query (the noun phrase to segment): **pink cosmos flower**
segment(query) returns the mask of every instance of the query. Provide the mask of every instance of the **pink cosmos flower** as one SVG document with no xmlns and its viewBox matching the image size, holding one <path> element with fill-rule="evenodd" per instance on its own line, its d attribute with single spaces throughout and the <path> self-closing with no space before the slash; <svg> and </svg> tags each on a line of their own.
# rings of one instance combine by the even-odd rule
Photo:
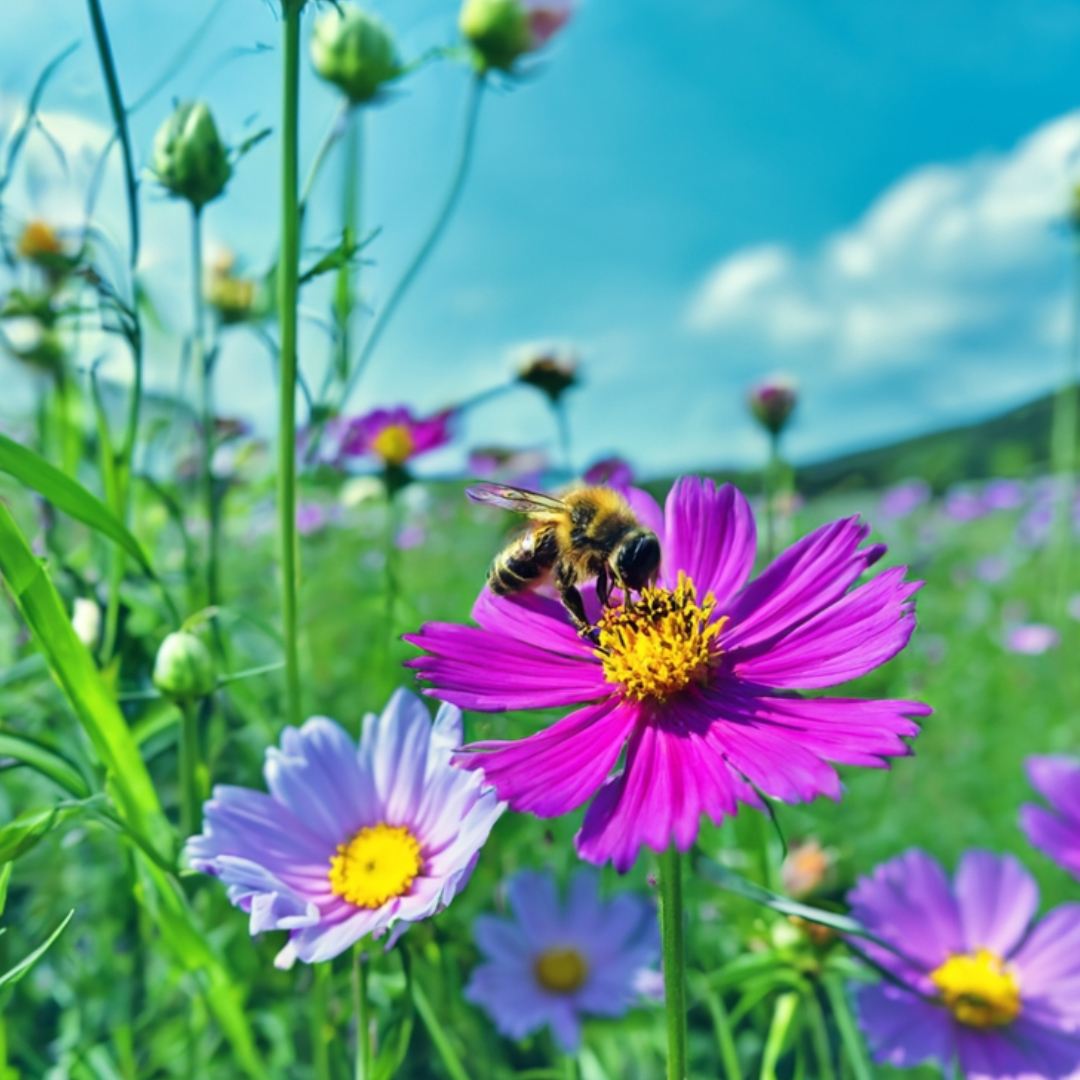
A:
<svg viewBox="0 0 1080 1080">
<path fill-rule="evenodd" d="M 574 10 L 574 4 L 569 0 L 524 0 L 524 6 L 527 12 L 532 39 L 533 50 L 543 47 L 570 19 Z"/>
<path fill-rule="evenodd" d="M 373 456 L 389 467 L 401 467 L 414 458 L 449 443 L 452 437 L 451 426 L 455 410 L 445 410 L 426 418 L 416 418 L 407 407 L 400 406 L 392 409 L 380 409 L 346 421 L 340 440 L 340 455 L 344 457 Z"/>
<path fill-rule="evenodd" d="M 885 758 L 909 753 L 903 738 L 918 734 L 912 718 L 931 711 L 916 701 L 799 697 L 791 691 L 831 686 L 863 675 L 899 653 L 915 627 L 912 597 L 921 584 L 904 581 L 904 568 L 888 569 L 860 587 L 850 588 L 884 552 L 884 545 L 860 547 L 870 531 L 855 518 L 829 523 L 798 542 L 748 584 L 756 550 L 755 523 L 747 501 L 734 487 L 686 476 L 675 483 L 663 512 L 648 494 L 633 489 L 628 496 L 640 520 L 662 539 L 663 561 L 658 581 L 631 604 L 601 610 L 592 589 L 585 598 L 595 641 L 578 635 L 560 604 L 534 592 L 499 599 L 485 589 L 472 611 L 478 627 L 433 622 L 406 638 L 426 652 L 408 663 L 433 687 L 425 692 L 468 709 L 486 711 L 583 706 L 552 726 L 522 741 L 475 743 L 455 760 L 466 769 L 480 769 L 510 807 L 545 817 L 564 815 L 592 799 L 577 839 L 578 853 L 593 863 L 612 860 L 620 872 L 630 868 L 642 844 L 661 852 L 673 841 L 682 852 L 694 844 L 702 812 L 718 822 L 741 803 L 761 807 L 760 792 L 791 804 L 842 791 L 833 763 L 881 767 Z M 625 765 L 610 775 L 625 750 Z"/>
</svg>

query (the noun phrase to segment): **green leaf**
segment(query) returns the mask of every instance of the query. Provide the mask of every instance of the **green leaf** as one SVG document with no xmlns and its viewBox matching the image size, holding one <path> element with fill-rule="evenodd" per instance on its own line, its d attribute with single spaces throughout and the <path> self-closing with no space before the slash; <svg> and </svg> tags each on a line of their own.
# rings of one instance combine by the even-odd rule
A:
<svg viewBox="0 0 1080 1080">
<path fill-rule="evenodd" d="M 125 824 L 158 851 L 170 855 L 172 848 L 172 830 L 162 810 L 158 796 L 129 727 L 84 645 L 77 638 L 58 593 L 5 506 L 0 502 L 0 572 L 28 627 L 88 736 L 101 763 L 110 772 L 110 788 L 115 794 L 118 811 Z"/>
<path fill-rule="evenodd" d="M 789 992 L 779 996 L 776 1001 L 772 1020 L 763 1053 L 760 1076 L 761 1080 L 776 1080 L 776 1066 L 783 1053 L 786 1041 L 798 1012 L 799 996 L 796 992 Z"/>
<path fill-rule="evenodd" d="M 867 1056 L 865 1047 L 849 1007 L 844 983 L 837 975 L 826 975 L 822 981 L 832 1009 L 843 1048 L 855 1076 L 856 1080 L 873 1080 L 873 1072 Z"/>
<path fill-rule="evenodd" d="M 45 942 L 7 972 L 0 976 L 0 987 L 15 983 L 24 976 L 52 945 L 68 925 L 75 913 L 73 908 Z"/>
<path fill-rule="evenodd" d="M 11 861 L 4 863 L 3 868 L 0 872 L 0 915 L 2 915 L 6 907 L 8 887 L 13 868 L 13 864 Z"/>
<path fill-rule="evenodd" d="M 266 1072 L 258 1054 L 239 988 L 233 983 L 227 968 L 209 943 L 177 881 L 141 852 L 136 852 L 136 863 L 139 879 L 136 886 L 136 898 L 146 907 L 161 930 L 162 942 L 178 964 L 189 971 L 201 973 L 206 1001 L 224 1035 L 231 1045 L 238 1063 L 253 1080 L 264 1080 Z"/>
<path fill-rule="evenodd" d="M 89 786 L 75 765 L 57 751 L 31 737 L 10 732 L 0 731 L 0 755 L 13 758 L 43 774 L 77 799 L 87 799 L 91 793 Z"/>
<path fill-rule="evenodd" d="M 57 822 L 58 814 L 56 806 L 42 808 L 26 811 L 0 830 L 0 861 L 9 863 L 33 848 L 48 834 Z"/>
<path fill-rule="evenodd" d="M 413 1003 L 447 1071 L 453 1080 L 470 1080 L 467 1073 L 417 979 L 413 978 L 411 984 Z"/>
<path fill-rule="evenodd" d="M 349 229 L 343 231 L 341 241 L 330 251 L 324 255 L 312 266 L 300 274 L 298 284 L 303 285 L 324 274 L 338 270 L 352 263 L 358 253 L 374 239 L 377 232 L 371 234 L 362 241 L 355 241 Z"/>
<path fill-rule="evenodd" d="M 60 510 L 114 541 L 136 560 L 150 577 L 155 577 L 151 563 L 137 540 L 105 504 L 70 477 L 43 459 L 33 451 L 0 433 L 0 468 L 45 498 Z"/>
</svg>

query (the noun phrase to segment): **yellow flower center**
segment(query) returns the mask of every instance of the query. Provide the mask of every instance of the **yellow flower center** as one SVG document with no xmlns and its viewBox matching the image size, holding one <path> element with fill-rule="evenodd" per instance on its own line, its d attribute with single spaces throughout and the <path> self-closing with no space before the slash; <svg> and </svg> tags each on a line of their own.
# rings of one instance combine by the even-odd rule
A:
<svg viewBox="0 0 1080 1080">
<path fill-rule="evenodd" d="M 361 829 L 347 844 L 339 845 L 336 855 L 331 857 L 331 866 L 328 876 L 333 892 L 351 903 L 363 908 L 376 909 L 392 899 L 406 894 L 423 866 L 419 842 L 407 827 L 383 824 Z"/>
<path fill-rule="evenodd" d="M 585 982 L 588 976 L 588 966 L 584 958 L 576 949 L 567 947 L 553 947 L 540 954 L 534 962 L 534 974 L 540 985 L 549 992 L 559 994 L 569 994 L 579 989 Z"/>
<path fill-rule="evenodd" d="M 54 230 L 44 222 L 36 220 L 28 224 L 17 242 L 17 250 L 19 255 L 25 258 L 31 259 L 60 254 L 62 250 L 62 245 Z"/>
<path fill-rule="evenodd" d="M 408 427 L 402 424 L 389 424 L 380 431 L 373 439 L 371 445 L 372 450 L 389 466 L 399 466 L 405 463 L 413 454 L 415 450 L 415 443 L 412 435 Z"/>
<path fill-rule="evenodd" d="M 720 653 L 713 644 L 726 622 L 726 617 L 710 622 L 716 601 L 710 592 L 699 605 L 694 584 L 680 571 L 676 590 L 647 586 L 636 602 L 605 610 L 598 624 L 598 654 L 608 681 L 621 686 L 626 696 L 640 701 L 648 699 L 663 701 L 693 683 L 704 684 Z"/>
<path fill-rule="evenodd" d="M 930 974 L 930 978 L 939 989 L 944 1003 L 960 1023 L 980 1029 L 1002 1027 L 1012 1022 L 1021 1012 L 1019 984 L 1013 971 L 1000 957 L 986 949 L 980 949 L 974 954 L 955 954 Z"/>
</svg>

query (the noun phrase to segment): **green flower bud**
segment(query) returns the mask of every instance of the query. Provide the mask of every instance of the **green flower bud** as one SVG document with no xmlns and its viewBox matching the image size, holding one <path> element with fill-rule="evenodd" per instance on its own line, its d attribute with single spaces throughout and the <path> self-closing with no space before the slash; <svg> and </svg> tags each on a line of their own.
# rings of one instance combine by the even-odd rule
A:
<svg viewBox="0 0 1080 1080">
<path fill-rule="evenodd" d="M 459 27 L 464 37 L 471 43 L 483 68 L 494 68 L 509 72 L 517 58 L 535 48 L 528 10 L 519 0 L 465 0 L 459 15 Z"/>
<path fill-rule="evenodd" d="M 170 634 L 163 641 L 156 656 L 153 673 L 153 683 L 163 695 L 178 703 L 185 703 L 205 697 L 212 693 L 216 684 L 215 664 L 207 648 L 200 639 L 190 632 L 181 630 Z"/>
<path fill-rule="evenodd" d="M 379 19 L 352 4 L 342 3 L 339 8 L 331 8 L 316 20 L 311 41 L 311 57 L 316 73 L 322 78 L 338 87 L 354 105 L 370 101 L 377 95 L 383 86 L 399 77 L 403 71 L 391 32 Z"/>
<path fill-rule="evenodd" d="M 152 169 L 158 181 L 174 196 L 185 199 L 197 210 L 221 195 L 232 174 L 228 151 L 221 139 L 208 106 L 202 102 L 181 102 L 155 135 Z"/>
</svg>

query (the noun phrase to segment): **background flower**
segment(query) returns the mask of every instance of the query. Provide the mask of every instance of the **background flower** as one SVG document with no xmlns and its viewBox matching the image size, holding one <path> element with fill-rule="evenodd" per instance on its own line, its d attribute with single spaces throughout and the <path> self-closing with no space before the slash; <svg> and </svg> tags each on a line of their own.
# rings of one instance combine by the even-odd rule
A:
<svg viewBox="0 0 1080 1080">
<path fill-rule="evenodd" d="M 1075 877 L 1080 879 L 1080 761 L 1063 755 L 1049 755 L 1028 757 L 1025 766 L 1031 785 L 1051 804 L 1049 810 L 1035 804 L 1026 804 L 1020 808 L 1020 822 L 1029 842 L 1047 855 L 1056 863 Z"/>
</svg>

